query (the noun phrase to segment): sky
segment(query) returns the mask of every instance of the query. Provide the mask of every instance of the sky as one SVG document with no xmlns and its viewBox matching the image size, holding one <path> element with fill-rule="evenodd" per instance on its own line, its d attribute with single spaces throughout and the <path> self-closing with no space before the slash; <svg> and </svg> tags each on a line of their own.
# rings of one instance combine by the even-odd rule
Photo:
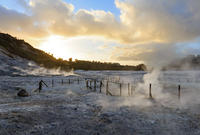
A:
<svg viewBox="0 0 200 135">
<path fill-rule="evenodd" d="M 115 5 L 115 1 L 113 0 L 100 0 L 102 1 L 94 0 L 65 0 L 65 1 L 74 5 L 75 7 L 74 11 L 76 12 L 77 11 L 80 9 L 93 10 L 103 10 L 107 12 L 109 11 L 116 15 L 120 15 L 120 11 Z"/>
<path fill-rule="evenodd" d="M 200 19 L 200 0 L 194 0 L 190 1 L 186 0 L 175 0 L 171 1 L 161 0 L 79 0 L 0 0 L 0 31 L 3 32 L 8 33 L 16 37 L 24 39 L 35 47 L 43 50 L 54 55 L 55 57 L 60 58 L 67 59 L 71 57 L 74 59 L 91 60 L 111 62 L 117 62 L 124 65 L 125 64 L 133 65 L 141 63 L 152 65 L 158 64 L 162 65 L 174 60 L 176 58 L 182 57 L 191 54 L 199 54 L 200 29 L 199 25 Z"/>
</svg>

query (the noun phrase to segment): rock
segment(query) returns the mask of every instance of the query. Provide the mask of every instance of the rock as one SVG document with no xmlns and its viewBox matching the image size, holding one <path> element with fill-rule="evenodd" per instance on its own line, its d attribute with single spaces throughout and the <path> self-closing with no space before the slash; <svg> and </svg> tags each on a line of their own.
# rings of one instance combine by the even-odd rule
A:
<svg viewBox="0 0 200 135">
<path fill-rule="evenodd" d="M 20 97 L 28 97 L 29 96 L 28 92 L 24 89 L 22 89 L 16 94 Z"/>
</svg>

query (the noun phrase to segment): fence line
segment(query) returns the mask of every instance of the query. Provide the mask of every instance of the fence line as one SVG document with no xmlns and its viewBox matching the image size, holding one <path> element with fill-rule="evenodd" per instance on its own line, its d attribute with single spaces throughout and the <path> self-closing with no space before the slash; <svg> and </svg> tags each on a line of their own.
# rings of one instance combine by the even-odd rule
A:
<svg viewBox="0 0 200 135">
<path fill-rule="evenodd" d="M 138 84 L 138 83 L 142 83 L 142 81 L 138 82 L 136 81 L 130 82 L 126 82 L 121 80 L 120 77 L 118 78 L 117 79 L 108 77 L 104 78 L 103 77 L 99 78 L 87 76 L 85 77 L 76 77 L 72 78 L 68 77 L 64 78 L 60 78 L 54 79 L 56 78 L 48 79 L 49 86 L 55 87 L 57 85 L 63 86 L 67 84 L 68 85 L 74 84 L 79 85 L 81 84 L 82 85 L 85 83 L 86 88 L 89 90 L 96 92 L 103 93 L 103 90 L 105 90 L 105 94 L 107 95 L 114 96 L 123 96 L 127 95 L 129 96 L 133 96 L 136 92 L 136 88 Z M 152 87 L 157 84 L 154 84 L 150 83 L 149 86 L 149 98 L 153 98 L 154 96 Z M 181 90 L 182 88 L 180 84 L 175 86 L 177 87 L 177 96 L 180 101 L 181 99 Z M 127 94 L 124 95 L 124 93 L 124 92 L 126 93 L 126 88 L 127 90 Z M 111 87 L 113 86 L 117 87 L 115 89 Z M 114 94 L 113 91 L 113 90 L 114 89 L 114 90 Z M 118 94 L 115 93 L 117 92 Z"/>
</svg>

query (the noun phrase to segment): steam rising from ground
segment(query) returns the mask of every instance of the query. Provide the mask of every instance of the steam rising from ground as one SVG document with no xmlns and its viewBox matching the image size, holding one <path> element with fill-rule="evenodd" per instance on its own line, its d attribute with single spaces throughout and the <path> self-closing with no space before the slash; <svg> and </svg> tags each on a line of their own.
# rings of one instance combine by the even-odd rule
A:
<svg viewBox="0 0 200 135">
<path fill-rule="evenodd" d="M 38 66 L 35 64 L 31 62 L 29 62 L 28 65 L 28 67 L 24 69 L 23 69 L 19 67 L 15 67 L 15 70 L 16 68 L 19 72 L 20 70 L 20 75 L 28 75 L 43 76 L 54 75 L 58 75 L 65 76 L 74 75 L 74 72 L 72 68 L 72 70 L 68 72 L 64 71 L 59 68 L 55 69 L 49 69 L 42 67 Z"/>
<path fill-rule="evenodd" d="M 185 107 L 189 105 L 194 105 L 200 103 L 198 96 L 200 93 L 198 90 L 200 86 L 200 71 L 161 71 L 160 68 L 156 68 L 150 72 L 118 71 L 76 71 L 66 72 L 59 70 L 61 69 L 50 70 L 40 67 L 33 63 L 28 63 L 28 68 L 23 69 L 15 66 L 15 68 L 21 71 L 21 75 L 25 75 L 46 76 L 53 75 L 66 76 L 78 74 L 82 75 L 84 77 L 92 77 L 100 79 L 109 79 L 112 81 L 123 83 L 122 92 L 122 97 L 114 97 L 108 98 L 102 95 L 98 96 L 98 102 L 104 106 L 111 107 L 109 106 L 115 104 L 115 107 L 126 106 L 149 106 L 154 104 L 154 102 L 158 103 L 162 105 L 171 106 L 180 106 Z M 119 96 L 119 85 L 113 84 L 109 84 L 109 90 L 113 93 Z M 128 82 L 135 89 L 132 96 L 128 97 L 127 86 Z M 149 99 L 149 84 L 152 84 L 152 95 L 154 100 Z M 179 83 L 181 86 L 181 101 L 178 100 L 178 87 Z M 105 89 L 106 82 L 104 82 L 104 91 Z M 83 81 L 82 85 L 85 87 L 85 83 Z M 65 82 L 66 78 L 63 78 Z"/>
<path fill-rule="evenodd" d="M 114 108 L 124 106 L 134 106 L 143 107 L 155 105 L 158 105 L 170 107 L 186 108 L 200 104 L 200 101 L 198 97 L 200 93 L 199 89 L 200 85 L 199 86 L 200 80 L 200 71 L 162 71 L 158 69 L 148 73 L 143 72 L 123 71 L 97 71 L 95 75 L 100 75 L 110 79 L 109 87 L 109 91 L 116 96 L 108 98 L 109 97 L 100 95 L 98 98 L 98 102 L 103 106 L 110 108 Z M 135 87 L 135 91 L 134 91 L 132 96 L 128 96 L 128 82 L 131 86 Z M 119 84 L 113 84 L 112 81 L 118 82 L 122 83 L 122 97 L 118 97 L 120 88 L 119 89 Z M 149 86 L 150 82 L 152 85 L 152 93 L 153 99 L 149 99 Z M 179 101 L 178 94 L 178 85 L 182 86 L 181 87 L 181 96 Z M 95 74 L 95 71 L 88 71 L 90 75 Z M 106 85 L 106 82 L 103 84 Z M 105 87 L 104 90 L 105 93 Z"/>
<path fill-rule="evenodd" d="M 149 89 L 151 83 L 152 87 L 151 85 L 153 92 L 153 97 L 155 97 L 157 99 L 162 99 L 168 97 L 168 95 L 163 93 L 163 87 L 161 83 L 160 83 L 158 79 L 160 75 L 160 70 L 156 69 L 158 70 L 153 70 L 151 73 L 145 74 L 143 78 L 144 82 L 145 83 L 139 83 L 138 87 L 136 88 L 141 94 L 141 92 L 146 95 L 150 94 L 149 93 Z"/>
</svg>

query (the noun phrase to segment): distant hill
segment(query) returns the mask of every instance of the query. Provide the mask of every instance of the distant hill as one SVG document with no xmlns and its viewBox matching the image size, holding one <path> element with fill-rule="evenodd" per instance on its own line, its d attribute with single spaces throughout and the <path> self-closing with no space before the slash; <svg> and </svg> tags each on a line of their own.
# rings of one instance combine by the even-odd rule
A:
<svg viewBox="0 0 200 135">
<path fill-rule="evenodd" d="M 68 71 L 72 69 L 79 70 L 128 70 L 146 70 L 146 66 L 143 64 L 141 64 L 137 66 L 123 66 L 117 63 L 104 63 L 100 62 L 92 61 L 74 60 L 76 61 L 69 60 L 69 61 L 61 59 L 57 59 L 45 52 L 41 50 L 35 48 L 23 40 L 18 39 L 8 34 L 0 33 L 0 60 L 2 56 L 3 57 L 7 57 L 7 59 L 3 58 L 5 59 L 1 61 L 0 62 L 5 62 L 9 59 L 13 59 L 11 63 L 14 63 L 13 60 L 18 61 L 16 60 L 25 61 L 31 61 L 42 67 L 44 67 L 48 69 L 55 69 L 60 68 L 61 70 Z M 11 66 L 16 66 L 13 64 L 11 64 Z"/>
</svg>

